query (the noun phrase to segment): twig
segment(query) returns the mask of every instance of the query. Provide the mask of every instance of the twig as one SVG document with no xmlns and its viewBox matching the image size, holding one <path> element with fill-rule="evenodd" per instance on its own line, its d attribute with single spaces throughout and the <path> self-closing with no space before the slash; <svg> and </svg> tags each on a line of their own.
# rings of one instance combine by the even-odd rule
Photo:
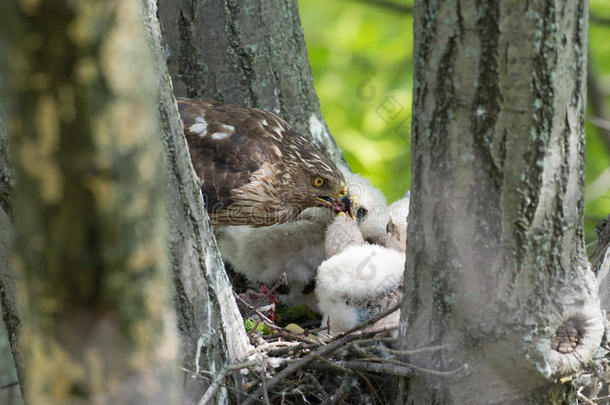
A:
<svg viewBox="0 0 610 405">
<path fill-rule="evenodd" d="M 274 357 L 295 351 L 310 349 L 319 346 L 319 344 L 305 344 L 301 342 L 297 343 L 292 342 L 288 341 L 280 341 L 276 342 L 272 342 L 257 346 L 252 352 L 267 352 L 267 355 Z"/>
<path fill-rule="evenodd" d="M 363 329 L 369 325 L 374 323 L 383 318 L 391 314 L 400 308 L 402 304 L 399 302 L 392 307 L 385 311 L 384 311 L 369 319 L 364 321 L 357 325 L 337 335 L 331 340 L 335 340 L 339 339 L 356 331 Z"/>
<path fill-rule="evenodd" d="M 199 378 L 204 379 L 207 381 L 212 381 L 216 373 L 210 373 L 204 370 L 200 371 L 200 374 L 195 374 L 193 371 L 183 367 L 178 367 L 187 374 L 190 374 L 192 378 Z M 246 393 L 244 393 L 244 385 L 249 383 L 245 383 L 240 389 L 228 384 L 224 383 L 222 385 L 227 389 L 234 393 L 238 395 L 249 395 Z M 208 376 L 202 374 L 210 374 Z"/>
<path fill-rule="evenodd" d="M 428 351 L 435 351 L 445 349 L 450 347 L 450 345 L 439 345 L 435 346 L 431 346 L 414 349 L 408 350 L 398 350 L 392 349 L 385 347 L 376 347 L 376 349 L 389 353 L 399 355 L 409 355 L 416 354 Z"/>
<path fill-rule="evenodd" d="M 393 1 L 385 0 L 355 0 L 370 5 L 379 6 L 393 11 L 397 11 L 404 14 L 413 14 L 413 10 L 414 10 L 413 6 L 404 4 L 397 3 Z"/>
<path fill-rule="evenodd" d="M 387 374 L 391 374 L 391 375 L 408 377 L 414 375 L 413 369 L 406 367 L 388 363 L 379 363 L 363 361 L 337 361 L 336 363 L 345 368 L 353 370 L 363 371 Z"/>
<path fill-rule="evenodd" d="M 17 385 L 19 384 L 19 381 L 16 381 L 0 386 L 0 390 L 6 389 Z"/>
<path fill-rule="evenodd" d="M 580 392 L 577 392 L 577 395 L 579 399 L 580 399 L 588 405 L 597 405 L 596 403 L 592 401 Z"/>
<path fill-rule="evenodd" d="M 373 355 L 370 353 L 360 348 L 356 343 L 357 342 L 353 342 L 349 345 L 354 348 L 356 352 L 370 361 L 391 364 L 399 367 L 403 367 L 409 369 L 414 369 L 425 373 L 437 375 L 442 375 L 447 376 L 460 371 L 463 367 L 448 372 L 442 371 L 441 372 L 434 370 L 421 368 L 417 366 L 407 363 L 392 359 L 389 359 Z"/>
<path fill-rule="evenodd" d="M 234 291 L 234 296 L 241 302 L 249 309 L 256 313 L 262 320 L 265 325 L 275 330 L 274 334 L 296 340 L 299 340 L 306 343 L 320 344 L 321 342 L 316 341 L 305 336 L 301 336 L 294 334 L 279 326 L 263 314 L 237 294 Z M 256 327 L 252 329 L 256 331 Z"/>
<path fill-rule="evenodd" d="M 440 371 L 423 368 L 407 363 L 402 363 L 402 365 L 396 364 L 390 362 L 384 363 L 364 361 L 334 361 L 332 365 L 347 369 L 372 372 L 408 377 L 415 375 L 414 371 L 442 377 L 447 377 L 456 374 L 468 367 L 465 365 L 449 371 Z M 315 363 L 315 367 L 320 365 L 323 363 Z"/>
<path fill-rule="evenodd" d="M 325 346 L 322 346 L 317 350 L 299 359 L 292 363 L 273 377 L 272 379 L 268 381 L 267 388 L 269 389 L 276 385 L 285 378 L 297 371 L 301 369 L 316 358 L 317 354 L 321 356 L 332 353 L 334 351 L 344 346 L 350 342 L 362 336 L 362 332 L 358 332 L 350 335 L 348 335 L 333 341 Z M 257 398 L 260 398 L 262 391 L 260 388 L 252 395 Z M 243 402 L 244 405 L 251 404 L 253 400 L 249 399 Z"/>
<path fill-rule="evenodd" d="M 234 291 L 233 293 L 235 298 L 241 302 L 258 315 L 260 316 L 263 321 L 267 321 L 270 325 L 266 325 L 274 328 L 278 328 L 278 326 L 274 324 L 275 323 L 271 320 L 257 309 L 241 297 Z"/>
<path fill-rule="evenodd" d="M 222 381 L 228 373 L 246 368 L 261 364 L 256 360 L 251 361 L 244 362 L 230 365 L 224 364 L 214 378 L 214 379 L 200 400 L 196 405 L 205 405 L 213 398 L 220 386 Z"/>
<path fill-rule="evenodd" d="M 197 405 L 205 405 L 213 398 L 220 386 L 222 381 L 228 372 L 228 368 L 226 363 L 217 374 L 212 382 L 204 394 L 201 398 Z"/>
<path fill-rule="evenodd" d="M 324 397 L 322 398 L 327 398 L 328 396 L 327 392 L 326 391 L 322 385 L 318 380 L 313 374 L 308 374 L 308 376 L 307 376 L 312 382 L 316 388 L 319 393 Z"/>
<path fill-rule="evenodd" d="M 587 66 L 587 95 L 593 116 L 594 117 L 589 117 L 589 121 L 599 128 L 599 134 L 603 140 L 607 150 L 610 151 L 610 115 L 607 108 L 604 92 L 601 88 L 594 65 L 590 49 L 588 53 L 589 59 Z"/>
<path fill-rule="evenodd" d="M 388 337 L 378 338 L 375 337 L 371 339 L 360 339 L 358 343 L 359 343 L 360 346 L 370 345 L 374 345 L 379 348 L 382 348 L 378 345 L 381 343 L 393 344 L 396 343 L 396 338 L 390 337 Z M 385 345 L 383 346 L 384 350 L 388 348 Z"/>
<path fill-rule="evenodd" d="M 334 405 L 338 403 L 342 399 L 344 395 L 348 393 L 352 387 L 355 378 L 349 375 L 343 379 L 339 388 L 335 392 L 332 396 L 322 403 L 322 405 Z"/>
<path fill-rule="evenodd" d="M 589 13 L 589 20 L 594 23 L 600 25 L 610 25 L 610 17 L 601 16 L 593 13 Z"/>
<path fill-rule="evenodd" d="M 350 374 L 353 372 L 352 371 L 346 368 L 342 367 L 338 365 L 334 362 L 322 356 L 316 354 L 315 359 L 319 362 L 326 365 L 326 368 L 328 368 L 341 372 L 345 374 Z"/>
<path fill-rule="evenodd" d="M 261 383 L 263 395 L 264 403 L 267 405 L 271 405 L 270 402 L 267 388 L 266 383 L 265 369 L 263 368 L 261 371 Z"/>
<path fill-rule="evenodd" d="M 276 330 L 275 331 L 270 337 L 279 336 L 290 339 L 294 340 L 298 340 L 305 343 L 320 345 L 321 344 L 325 344 L 325 343 L 308 337 L 299 335 L 283 330 L 276 326 L 275 325 Z"/>
<path fill-rule="evenodd" d="M 380 403 L 383 403 L 382 399 L 379 396 L 376 389 L 375 388 L 368 378 L 361 372 L 360 371 L 356 371 L 357 375 L 364 380 L 368 387 L 370 392 L 371 392 L 373 398 L 373 402 L 375 397 L 379 400 Z"/>
</svg>

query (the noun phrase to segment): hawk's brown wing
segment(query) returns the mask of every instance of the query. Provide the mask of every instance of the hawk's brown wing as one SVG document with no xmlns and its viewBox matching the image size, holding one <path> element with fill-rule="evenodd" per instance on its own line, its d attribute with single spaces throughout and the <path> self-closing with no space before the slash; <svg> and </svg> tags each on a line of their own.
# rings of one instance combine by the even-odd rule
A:
<svg viewBox="0 0 610 405">
<path fill-rule="evenodd" d="M 189 146 L 192 162 L 197 175 L 204 181 L 203 190 L 208 212 L 219 211 L 233 203 L 231 191 L 247 184 L 251 176 L 265 163 L 273 165 L 279 157 L 272 149 L 279 143 L 285 131 L 289 130 L 289 126 L 272 114 L 261 110 L 241 108 L 218 103 L 187 99 L 177 99 L 180 113 L 184 126 L 184 133 Z"/>
</svg>

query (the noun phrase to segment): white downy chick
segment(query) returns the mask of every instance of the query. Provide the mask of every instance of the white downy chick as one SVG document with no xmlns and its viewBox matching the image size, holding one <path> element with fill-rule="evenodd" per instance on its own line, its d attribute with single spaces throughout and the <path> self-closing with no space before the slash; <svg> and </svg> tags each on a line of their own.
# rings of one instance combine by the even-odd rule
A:
<svg viewBox="0 0 610 405">
<path fill-rule="evenodd" d="M 407 192 L 403 198 L 392 203 L 389 208 L 389 219 L 386 227 L 387 237 L 385 246 L 405 253 L 406 248 L 407 234 L 407 219 L 409 212 L 410 192 Z"/>
<path fill-rule="evenodd" d="M 251 283 L 258 283 L 273 284 L 285 271 L 288 285 L 296 283 L 306 285 L 312 280 L 319 265 L 324 259 L 324 235 L 326 228 L 333 218 L 332 212 L 326 208 L 308 208 L 300 213 L 295 221 L 264 227 L 256 228 L 248 226 L 229 226 L 217 229 L 216 234 L 217 240 L 222 257 L 234 267 L 235 271 L 244 275 Z"/>
<path fill-rule="evenodd" d="M 349 219 L 344 214 L 336 217 L 332 223 L 326 228 L 325 243 L 324 245 L 326 258 L 329 258 L 344 250 L 347 246 L 354 245 L 358 246 L 364 244 L 364 239 L 356 221 Z"/>
<path fill-rule="evenodd" d="M 322 325 L 330 324 L 330 334 L 336 334 L 346 330 L 375 315 L 391 307 L 401 299 L 402 293 L 402 281 L 405 259 L 404 253 L 377 245 L 366 243 L 362 245 L 350 245 L 342 251 L 323 262 L 318 269 L 315 293 L 318 299 L 318 305 L 323 315 Z M 397 325 L 399 315 L 395 313 L 378 322 L 376 326 L 384 325 L 389 326 Z"/>
<path fill-rule="evenodd" d="M 385 196 L 366 179 L 357 174 L 344 172 L 346 183 L 355 202 L 354 207 L 354 216 L 363 237 L 369 243 L 385 244 L 386 232 L 386 226 L 389 219 L 389 215 L 387 203 Z"/>
</svg>

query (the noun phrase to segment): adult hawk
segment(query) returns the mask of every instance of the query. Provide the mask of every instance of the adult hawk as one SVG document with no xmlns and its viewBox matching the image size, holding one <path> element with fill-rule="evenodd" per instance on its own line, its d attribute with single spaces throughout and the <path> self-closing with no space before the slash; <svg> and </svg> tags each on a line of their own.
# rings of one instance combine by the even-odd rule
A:
<svg viewBox="0 0 610 405">
<path fill-rule="evenodd" d="M 296 217 L 303 209 L 314 206 L 329 206 L 336 212 L 345 212 L 351 216 L 351 201 L 348 195 L 343 174 L 329 157 L 307 139 L 293 131 L 289 125 L 275 114 L 258 109 L 233 106 L 215 102 L 178 98 L 178 105 L 194 169 L 203 183 L 203 193 L 208 213 L 213 224 L 266 226 L 287 221 Z"/>
</svg>

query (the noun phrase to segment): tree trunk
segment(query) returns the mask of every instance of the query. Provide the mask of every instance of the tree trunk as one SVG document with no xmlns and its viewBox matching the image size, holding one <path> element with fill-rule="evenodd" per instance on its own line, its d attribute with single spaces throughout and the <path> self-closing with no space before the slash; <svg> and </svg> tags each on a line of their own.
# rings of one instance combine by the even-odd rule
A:
<svg viewBox="0 0 610 405">
<path fill-rule="evenodd" d="M 585 257 L 583 234 L 584 116 L 588 10 L 586 0 L 512 1 L 488 1 L 457 0 L 442 2 L 417 0 L 415 7 L 415 80 L 412 130 L 413 172 L 404 299 L 400 335 L 403 348 L 444 345 L 444 349 L 410 357 L 414 364 L 439 371 L 457 370 L 451 378 L 425 373 L 400 382 L 396 403 L 509 403 L 560 401 L 567 390 L 552 383 L 552 377 L 580 368 L 599 346 L 603 330 L 596 280 Z M 566 333 L 578 337 L 572 346 L 562 338 Z"/>
<path fill-rule="evenodd" d="M 0 387 L 16 381 L 20 381 L 23 371 L 21 367 L 20 354 L 18 347 L 18 340 L 19 318 L 17 312 L 15 294 L 15 283 L 14 276 L 9 268 L 10 242 L 12 234 L 12 225 L 8 213 L 10 209 L 10 202 L 13 184 L 13 178 L 12 171 L 8 164 L 8 137 L 3 123 L 4 119 L 0 108 L 0 308 L 3 321 L 3 325 L 0 329 L 0 345 L 2 349 L 0 364 L 1 375 Z M 22 385 L 18 384 L 0 391 L 0 403 L 17 403 Z"/>
<path fill-rule="evenodd" d="M 8 139 L 4 125 L 3 112 L 0 104 L 0 206 L 4 211 L 6 213 L 10 212 L 10 196 L 13 185 L 13 176 L 9 164 Z M 0 82 L 2 79 L 0 76 Z"/>
<path fill-rule="evenodd" d="M 310 138 L 338 162 L 343 160 L 322 116 L 314 87 L 296 0 L 224 0 L 214 1 L 158 0 L 161 28 L 168 51 L 168 67 L 178 96 L 212 99 L 238 105 L 252 106 L 277 113 L 303 135 Z"/>
<path fill-rule="evenodd" d="M 155 0 L 142 0 L 143 12 L 147 33 L 154 58 L 159 85 L 157 94 L 162 125 L 162 139 L 168 168 L 169 234 L 170 256 L 176 290 L 174 298 L 181 338 L 181 359 L 183 368 L 192 371 L 185 376 L 183 389 L 187 404 L 199 401 L 209 384 L 205 381 L 190 378 L 199 368 L 217 374 L 225 363 L 233 363 L 245 360 L 251 348 L 221 259 L 208 220 L 199 183 L 192 167 L 176 103 L 172 93 L 172 84 L 164 61 Z M 223 386 L 216 394 L 216 403 L 226 403 L 231 393 Z M 233 388 L 240 389 L 239 374 L 234 372 Z"/>
<path fill-rule="evenodd" d="M 168 268 L 164 245 L 164 221 L 159 156 L 158 123 L 153 91 L 154 77 L 136 0 L 80 1 L 56 1 L 42 2 L 5 1 L 0 21 L 3 55 L 11 55 L 5 83 L 10 94 L 7 117 L 17 183 L 14 199 L 15 249 L 11 266 L 18 278 L 18 299 L 21 316 L 20 345 L 25 363 L 25 392 L 29 404 L 74 404 L 103 403 L 161 404 L 174 403 L 175 346 L 175 323 L 171 312 Z"/>
<path fill-rule="evenodd" d="M 15 283 L 13 275 L 9 270 L 9 257 L 10 243 L 9 239 L 12 231 L 12 227 L 8 216 L 0 205 L 0 309 L 3 320 L 0 324 L 0 387 L 5 387 L 0 390 L 0 403 L 10 405 L 22 403 L 19 383 L 23 370 L 16 367 L 20 364 L 20 356 L 17 343 L 17 334 L 19 323 L 16 308 L 14 287 Z M 10 386 L 13 382 L 18 384 Z M 0 139 L 4 135 L 0 133 Z"/>
</svg>

